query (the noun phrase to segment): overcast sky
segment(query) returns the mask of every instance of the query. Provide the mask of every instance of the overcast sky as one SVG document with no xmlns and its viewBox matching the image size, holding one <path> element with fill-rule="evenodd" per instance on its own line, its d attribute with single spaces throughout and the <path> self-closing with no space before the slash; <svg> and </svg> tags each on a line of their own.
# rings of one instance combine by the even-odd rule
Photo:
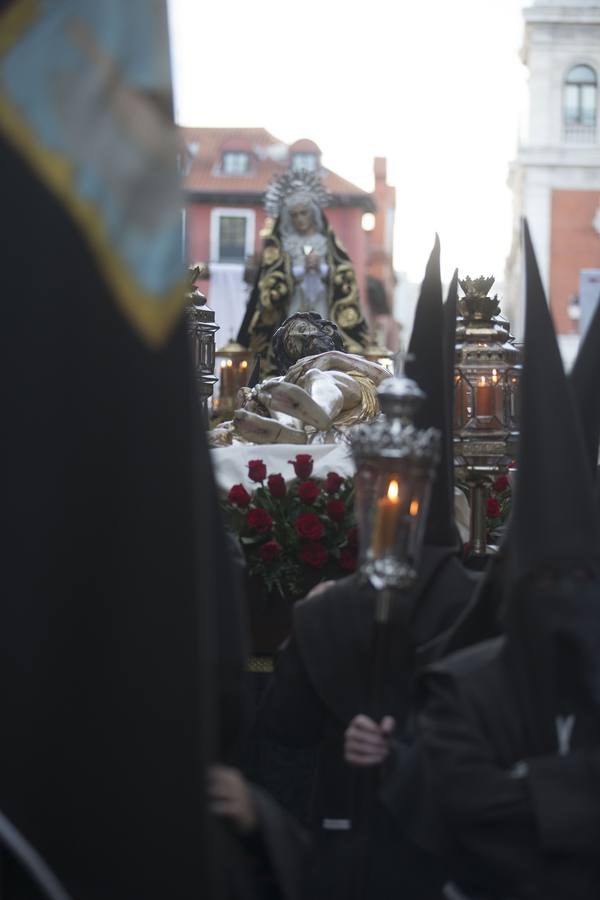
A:
<svg viewBox="0 0 600 900">
<path fill-rule="evenodd" d="M 511 233 L 511 195 L 506 183 L 509 161 L 514 158 L 524 106 L 526 75 L 518 56 L 523 34 L 522 0 L 370 0 L 305 0 L 293 3 L 286 0 L 169 0 L 177 121 L 189 126 L 262 126 L 287 143 L 304 136 L 315 140 L 322 150 L 323 164 L 367 190 L 373 190 L 372 163 L 374 155 L 388 157 L 388 180 L 397 187 L 395 266 L 419 281 L 436 229 L 442 240 L 442 266 L 445 279 L 457 265 L 463 275 L 494 274 L 501 281 Z"/>
</svg>

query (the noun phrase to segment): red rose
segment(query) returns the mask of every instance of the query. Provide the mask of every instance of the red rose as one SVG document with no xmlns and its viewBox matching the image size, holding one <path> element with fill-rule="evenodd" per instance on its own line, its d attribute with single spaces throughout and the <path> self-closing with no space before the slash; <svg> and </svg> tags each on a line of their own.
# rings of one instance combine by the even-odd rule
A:
<svg viewBox="0 0 600 900">
<path fill-rule="evenodd" d="M 246 520 L 248 527 L 260 533 L 265 533 L 269 531 L 272 525 L 272 518 L 268 512 L 261 508 L 256 508 L 248 511 L 246 516 Z"/>
<path fill-rule="evenodd" d="M 259 459 L 255 460 L 250 460 L 248 463 L 248 476 L 252 481 L 261 482 L 265 479 L 267 471 L 265 463 L 262 460 Z"/>
<path fill-rule="evenodd" d="M 277 499 L 285 497 L 286 492 L 286 484 L 284 479 L 281 474 L 274 474 L 269 476 L 267 482 L 269 491 L 272 497 Z"/>
<path fill-rule="evenodd" d="M 298 486 L 298 495 L 301 501 L 308 504 L 312 503 L 320 495 L 320 489 L 317 483 L 313 480 L 308 480 L 300 483 Z"/>
<path fill-rule="evenodd" d="M 313 457 L 309 454 L 297 454 L 295 460 L 288 461 L 294 468 L 296 476 L 300 479 L 304 480 L 309 478 L 312 473 L 313 467 Z"/>
<path fill-rule="evenodd" d="M 339 523 L 344 517 L 346 509 L 344 501 L 340 499 L 332 499 L 328 501 L 326 508 L 327 513 L 332 520 Z"/>
<path fill-rule="evenodd" d="M 501 509 L 499 501 L 495 498 L 488 498 L 487 503 L 487 517 L 492 518 L 499 518 L 501 514 Z"/>
<path fill-rule="evenodd" d="M 324 485 L 324 490 L 328 493 L 332 494 L 337 492 L 342 484 L 344 479 L 335 472 L 329 472 L 325 480 Z"/>
<path fill-rule="evenodd" d="M 355 551 L 358 547 L 359 542 L 358 537 L 358 530 L 356 526 L 348 530 L 347 537 L 347 541 L 348 547 L 353 548 Z"/>
<path fill-rule="evenodd" d="M 301 561 L 314 568 L 322 568 L 326 563 L 328 559 L 328 552 L 325 546 L 319 543 L 312 542 L 306 544 L 301 548 L 299 556 Z"/>
<path fill-rule="evenodd" d="M 324 535 L 324 528 L 323 524 L 317 515 L 308 511 L 298 516 L 295 523 L 295 528 L 297 533 L 301 538 L 313 541 L 318 541 Z"/>
<path fill-rule="evenodd" d="M 355 552 L 349 547 L 344 547 L 340 553 L 339 563 L 341 568 L 347 571 L 355 571 L 357 564 L 357 557 Z"/>
<path fill-rule="evenodd" d="M 251 497 L 242 484 L 236 484 L 229 490 L 228 497 L 229 502 L 240 507 L 247 507 L 251 501 Z"/>
<path fill-rule="evenodd" d="M 274 560 L 280 556 L 282 549 L 281 545 L 275 540 L 271 539 L 260 546 L 259 554 L 262 560 L 266 562 L 269 562 Z"/>
<path fill-rule="evenodd" d="M 496 478 L 494 485 L 494 490 L 498 493 L 502 493 L 508 489 L 510 485 L 509 478 L 505 475 L 501 475 Z"/>
</svg>

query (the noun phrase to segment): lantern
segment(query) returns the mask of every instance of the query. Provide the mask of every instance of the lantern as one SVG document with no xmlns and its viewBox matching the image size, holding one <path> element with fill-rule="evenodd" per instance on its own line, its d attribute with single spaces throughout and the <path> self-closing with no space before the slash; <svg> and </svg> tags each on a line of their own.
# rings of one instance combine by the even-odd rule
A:
<svg viewBox="0 0 600 900">
<path fill-rule="evenodd" d="M 474 556 L 485 556 L 487 548 L 486 503 L 489 486 L 495 476 L 505 471 L 514 462 L 519 431 L 519 391 L 521 372 L 520 355 L 511 336 L 508 322 L 501 317 L 498 296 L 487 296 L 495 280 L 491 277 L 475 279 L 467 278 L 459 282 L 465 294 L 458 302 L 459 311 L 454 378 L 454 450 L 457 476 L 470 485 L 471 515 L 471 549 Z"/>
<path fill-rule="evenodd" d="M 375 588 L 386 593 L 393 589 L 405 588 L 415 581 L 435 468 L 439 460 L 440 434 L 435 428 L 419 429 L 413 424 L 414 415 L 424 396 L 414 381 L 402 377 L 386 379 L 377 391 L 382 414 L 377 420 L 354 429 L 351 439 L 352 452 L 356 463 L 356 506 L 361 543 L 360 572 Z"/>
<path fill-rule="evenodd" d="M 190 290 L 186 309 L 187 315 L 187 327 L 192 343 L 192 356 L 194 372 L 204 424 L 208 426 L 208 403 L 213 392 L 214 386 L 218 379 L 214 376 L 215 356 L 215 335 L 219 328 L 215 323 L 215 312 L 207 305 L 206 297 L 194 287 L 194 282 L 199 278 L 199 266 L 190 270 Z"/>
<path fill-rule="evenodd" d="M 216 356 L 220 361 L 219 370 L 219 394 L 212 406 L 218 411 L 219 418 L 231 416 L 237 407 L 237 395 L 239 390 L 247 385 L 253 353 L 249 349 L 234 341 L 230 341 L 216 352 Z"/>
</svg>

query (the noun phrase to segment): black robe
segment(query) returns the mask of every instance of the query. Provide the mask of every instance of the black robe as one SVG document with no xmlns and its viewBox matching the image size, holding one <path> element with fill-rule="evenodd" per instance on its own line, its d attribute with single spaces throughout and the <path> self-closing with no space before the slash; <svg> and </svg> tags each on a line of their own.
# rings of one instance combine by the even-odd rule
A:
<svg viewBox="0 0 600 900">
<path fill-rule="evenodd" d="M 569 754 L 560 756 L 557 749 L 534 748 L 531 725 L 520 713 L 519 682 L 514 676 L 514 660 L 509 660 L 505 638 L 497 638 L 456 654 L 434 666 L 423 678 L 424 704 L 419 719 L 421 759 L 413 757 L 412 778 L 406 779 L 406 769 L 388 794 L 388 801 L 406 825 L 410 819 L 413 835 L 423 844 L 445 856 L 455 881 L 468 896 L 520 900 L 590 900 L 600 898 L 600 862 L 597 853 L 600 840 L 600 749 L 587 739 L 580 722 L 576 721 Z M 420 790 L 414 789 L 420 775 Z"/>
<path fill-rule="evenodd" d="M 221 893 L 222 900 L 302 900 L 305 896 L 306 874 L 306 862 L 309 850 L 309 841 L 306 833 L 290 815 L 285 812 L 270 795 L 252 784 L 250 789 L 257 819 L 257 830 L 248 837 L 240 835 L 224 823 L 220 834 L 223 859 Z"/>
<path fill-rule="evenodd" d="M 315 837 L 312 898 L 355 897 L 438 898 L 444 875 L 431 856 L 408 841 L 392 817 L 374 797 L 378 772 L 350 768 L 343 760 L 343 731 L 356 714 L 370 711 L 373 698 L 369 695 L 371 640 L 374 604 L 374 592 L 354 577 L 341 581 L 322 594 L 295 605 L 293 633 L 279 655 L 275 671 L 258 715 L 263 743 L 263 779 L 285 804 L 298 808 L 301 800 Z M 409 733 L 416 645 L 425 659 L 435 652 L 436 640 L 450 625 L 471 594 L 473 582 L 448 548 L 425 548 L 420 578 L 405 606 L 413 611 L 408 628 L 401 615 L 390 624 L 385 683 L 377 706 L 396 717 L 401 733 Z M 312 752 L 317 774 L 312 784 L 306 756 Z M 303 778 L 296 782 L 294 768 L 300 754 Z M 293 758 L 282 765 L 287 750 Z"/>
</svg>

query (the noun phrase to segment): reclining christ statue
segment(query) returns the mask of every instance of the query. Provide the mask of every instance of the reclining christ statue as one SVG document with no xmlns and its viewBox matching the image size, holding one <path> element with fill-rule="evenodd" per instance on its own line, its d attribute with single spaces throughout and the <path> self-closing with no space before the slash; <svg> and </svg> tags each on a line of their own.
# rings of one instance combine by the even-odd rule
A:
<svg viewBox="0 0 600 900">
<path fill-rule="evenodd" d="M 212 446 L 223 446 L 234 442 L 263 444 L 282 443 L 334 443 L 343 439 L 348 427 L 374 418 L 378 415 L 377 386 L 391 374 L 382 366 L 357 355 L 344 352 L 341 337 L 335 324 L 312 312 L 302 312 L 290 316 L 275 333 L 272 341 L 273 353 L 281 374 L 267 379 L 252 388 L 243 388 L 239 395 L 240 405 L 232 421 L 224 423 L 209 434 Z"/>
</svg>

